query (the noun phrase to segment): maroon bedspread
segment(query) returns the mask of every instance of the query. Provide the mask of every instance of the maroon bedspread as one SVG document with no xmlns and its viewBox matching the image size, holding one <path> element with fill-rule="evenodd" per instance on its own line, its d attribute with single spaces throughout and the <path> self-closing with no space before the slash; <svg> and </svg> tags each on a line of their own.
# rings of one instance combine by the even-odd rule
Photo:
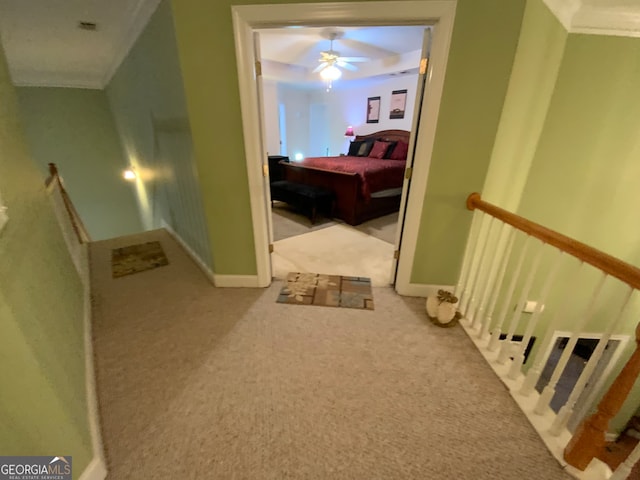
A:
<svg viewBox="0 0 640 480">
<path fill-rule="evenodd" d="M 380 159 L 365 157 L 340 156 L 338 157 L 309 157 L 301 161 L 291 162 L 293 163 L 315 168 L 340 172 L 357 174 L 360 178 L 361 192 L 363 196 L 367 201 L 371 198 L 371 194 L 383 190 L 391 188 L 401 187 L 403 183 L 403 179 L 406 162 L 405 160 L 398 160 Z"/>
</svg>

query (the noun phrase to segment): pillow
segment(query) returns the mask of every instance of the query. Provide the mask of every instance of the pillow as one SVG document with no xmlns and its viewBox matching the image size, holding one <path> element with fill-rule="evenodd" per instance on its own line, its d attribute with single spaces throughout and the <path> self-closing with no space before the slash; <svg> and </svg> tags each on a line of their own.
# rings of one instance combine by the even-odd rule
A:
<svg viewBox="0 0 640 480">
<path fill-rule="evenodd" d="M 391 142 L 380 141 L 376 140 L 374 143 L 372 148 L 368 156 L 371 158 L 375 158 L 380 159 L 384 158 L 391 145 Z"/>
<path fill-rule="evenodd" d="M 367 140 L 363 141 L 359 148 L 357 153 L 356 156 L 361 157 L 367 157 L 369 154 L 373 146 L 374 140 Z"/>
<path fill-rule="evenodd" d="M 347 155 L 350 156 L 357 156 L 360 148 L 364 141 L 352 141 L 349 146 L 349 149 Z"/>
<path fill-rule="evenodd" d="M 396 145 L 391 153 L 388 158 L 395 160 L 406 160 L 408 152 L 408 144 L 402 141 L 398 141 Z"/>
</svg>

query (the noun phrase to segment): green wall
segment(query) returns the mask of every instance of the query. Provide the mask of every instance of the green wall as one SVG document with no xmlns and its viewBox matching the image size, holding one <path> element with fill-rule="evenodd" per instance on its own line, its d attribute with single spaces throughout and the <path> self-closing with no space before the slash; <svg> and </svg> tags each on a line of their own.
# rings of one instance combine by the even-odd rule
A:
<svg viewBox="0 0 640 480">
<path fill-rule="evenodd" d="M 512 211 L 516 211 L 527 178 L 554 89 L 568 33 L 541 0 L 528 0 L 526 7 L 522 27 L 507 93 L 493 150 L 485 184 L 481 191 L 483 199 Z"/>
<path fill-rule="evenodd" d="M 640 39 L 572 34 L 568 38 L 556 85 L 517 213 L 633 264 L 640 265 L 640 224 L 637 217 L 637 206 L 640 202 L 638 183 L 640 176 L 640 138 L 638 131 L 640 112 Z M 603 296 L 603 301 L 587 330 L 601 332 L 610 320 L 623 292 L 612 283 Z M 640 315 L 640 295 L 636 292 L 631 308 L 619 333 L 632 334 Z M 626 403 L 624 410 L 611 425 L 618 431 L 640 401 L 640 388 L 636 388 Z M 572 292 L 583 297 L 589 293 L 588 286 L 594 279 L 586 278 L 573 285 Z"/>
<path fill-rule="evenodd" d="M 10 80 L 4 54 L 0 47 L 0 191 L 7 206 L 10 219 L 0 236 L 0 353 L 0 455 L 53 455 L 61 453 L 73 456 L 74 478 L 79 478 L 92 456 L 85 388 L 83 329 L 83 287 L 71 260 L 43 183 L 45 177 L 29 156 L 19 121 L 19 113 L 16 95 Z"/>
<path fill-rule="evenodd" d="M 423 207 L 417 247 L 411 279 L 413 283 L 453 285 L 457 282 L 471 221 L 471 214 L 466 210 L 465 201 L 470 193 L 481 189 L 485 179 L 512 68 L 525 5 L 525 1 L 459 1 L 457 11 L 429 175 Z"/>
<path fill-rule="evenodd" d="M 464 209 L 464 200 L 470 191 L 480 189 L 483 184 L 507 87 L 525 4 L 524 0 L 459 0 L 432 165 L 412 279 L 420 283 L 455 283 L 471 217 Z M 215 272 L 226 274 L 256 274 L 256 268 L 243 138 L 231 16 L 231 1 L 205 2 L 197 0 L 175 0 L 173 4 L 178 44 L 194 140 L 194 145 L 208 224 L 217 227 L 211 231 L 212 250 L 216 252 Z M 232 2 L 236 4 L 265 3 L 247 0 Z M 215 48 L 215 62 L 210 56 Z"/>
<path fill-rule="evenodd" d="M 108 85 L 107 93 L 128 160 L 139 173 L 136 190 L 145 229 L 162 228 L 165 222 L 186 242 L 205 264 L 212 266 L 209 240 L 193 153 L 190 124 L 188 119 L 172 19 L 171 4 L 165 0 L 159 6 L 142 33 Z"/>
<path fill-rule="evenodd" d="M 84 89 L 17 87 L 20 111 L 26 131 L 26 135 L 31 153 L 43 175 L 48 175 L 48 163 L 56 163 L 70 196 L 93 240 L 100 240 L 140 232 L 142 229 L 132 185 L 123 179 L 122 174 L 127 165 L 104 91 Z"/>
</svg>

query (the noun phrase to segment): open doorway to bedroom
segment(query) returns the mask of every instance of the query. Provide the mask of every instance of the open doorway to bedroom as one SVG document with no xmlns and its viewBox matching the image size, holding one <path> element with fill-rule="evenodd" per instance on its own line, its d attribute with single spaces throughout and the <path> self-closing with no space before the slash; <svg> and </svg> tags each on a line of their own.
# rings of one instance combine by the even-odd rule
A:
<svg viewBox="0 0 640 480">
<path fill-rule="evenodd" d="M 425 32 L 425 39 L 430 37 L 428 62 L 424 57 L 420 62 L 422 101 L 416 105 L 409 141 L 404 184 L 410 183 L 410 188 L 403 188 L 398 224 L 403 224 L 396 235 L 392 272 L 395 271 L 395 291 L 405 295 L 424 295 L 424 285 L 412 284 L 412 274 L 421 226 L 422 212 L 442 95 L 457 0 L 443 0 L 436 2 L 426 2 L 422 0 L 395 0 L 376 2 L 303 3 L 295 4 L 237 5 L 232 7 L 239 89 L 241 99 L 244 143 L 257 270 L 255 282 L 257 286 L 268 286 L 272 280 L 273 229 L 271 218 L 268 153 L 263 112 L 262 92 L 263 85 L 259 30 L 277 28 L 336 27 L 362 25 L 410 25 L 430 26 Z M 380 103 L 373 97 L 364 108 L 385 115 Z M 286 140 L 290 151 L 293 139 L 288 132 Z M 425 41 L 422 52 L 427 50 Z"/>
<path fill-rule="evenodd" d="M 403 190 L 409 188 L 405 178 L 411 133 L 417 125 L 416 105 L 420 106 L 422 91 L 419 71 L 428 25 L 401 26 L 274 28 L 258 29 L 262 79 L 262 109 L 264 142 L 268 158 L 270 194 L 265 200 L 272 223 L 272 269 L 274 278 L 285 278 L 288 272 L 307 272 L 369 277 L 376 286 L 390 285 L 396 247 L 401 233 L 399 229 Z"/>
</svg>

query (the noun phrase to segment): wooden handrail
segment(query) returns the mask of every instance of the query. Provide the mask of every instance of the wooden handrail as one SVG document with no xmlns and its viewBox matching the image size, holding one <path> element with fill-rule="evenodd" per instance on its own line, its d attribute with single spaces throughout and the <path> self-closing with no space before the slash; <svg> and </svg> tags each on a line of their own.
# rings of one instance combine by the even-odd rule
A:
<svg viewBox="0 0 640 480">
<path fill-rule="evenodd" d="M 51 183 L 55 181 L 60 189 L 61 194 L 65 208 L 69 217 L 74 231 L 80 244 L 90 242 L 90 238 L 85 226 L 84 225 L 67 192 L 62 183 L 57 167 L 54 163 L 49 163 L 49 168 L 50 176 L 45 180 L 45 184 L 47 187 L 51 185 Z"/>
<path fill-rule="evenodd" d="M 480 193 L 471 193 L 467 199 L 466 205 L 469 210 L 478 209 L 550 245 L 554 246 L 620 280 L 636 289 L 640 289 L 640 269 L 619 259 L 600 251 L 581 242 L 550 229 L 482 200 Z"/>
</svg>

